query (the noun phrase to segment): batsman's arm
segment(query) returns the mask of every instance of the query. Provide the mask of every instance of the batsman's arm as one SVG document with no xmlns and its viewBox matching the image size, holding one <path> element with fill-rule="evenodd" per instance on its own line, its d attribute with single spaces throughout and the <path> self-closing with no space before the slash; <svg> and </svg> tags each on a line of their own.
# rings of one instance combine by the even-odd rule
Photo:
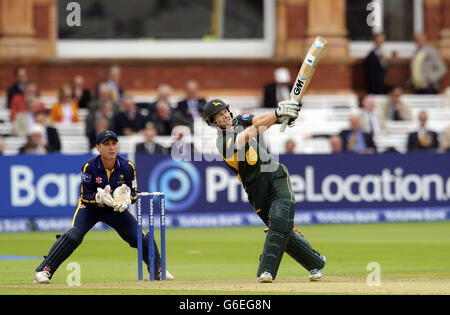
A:
<svg viewBox="0 0 450 315">
<path fill-rule="evenodd" d="M 253 117 L 252 124 L 247 128 L 237 135 L 236 142 L 236 148 L 238 149 L 244 147 L 247 142 L 253 137 L 254 137 L 260 133 L 264 132 L 277 122 L 278 118 L 274 112 L 266 114 Z"/>
</svg>

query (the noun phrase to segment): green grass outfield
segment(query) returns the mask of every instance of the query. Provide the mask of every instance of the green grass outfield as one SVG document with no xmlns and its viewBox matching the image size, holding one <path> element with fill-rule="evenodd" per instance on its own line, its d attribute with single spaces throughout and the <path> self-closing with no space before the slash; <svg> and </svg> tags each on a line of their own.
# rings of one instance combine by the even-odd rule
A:
<svg viewBox="0 0 450 315">
<path fill-rule="evenodd" d="M 309 225 L 301 227 L 302 233 L 327 259 L 323 282 L 311 284 L 308 280 L 308 273 L 286 254 L 281 264 L 277 280 L 271 284 L 257 284 L 256 279 L 258 260 L 264 241 L 263 227 L 246 227 L 205 229 L 167 229 L 167 269 L 176 277 L 175 281 L 137 283 L 137 251 L 131 248 L 113 231 L 93 231 L 87 234 L 82 244 L 57 271 L 52 280 L 52 284 L 43 286 L 32 285 L 35 267 L 40 263 L 41 259 L 0 259 L 0 294 L 295 294 L 354 294 L 405 294 L 450 294 L 450 222 L 433 222 L 429 223 L 367 224 L 361 225 Z M 34 232 L 0 234 L 0 255 L 41 256 L 46 254 L 55 240 L 55 233 Z M 66 284 L 66 279 L 70 272 L 66 268 L 69 262 L 78 262 L 81 268 L 81 287 L 71 287 Z M 369 262 L 377 262 L 381 268 L 381 286 L 374 287 L 366 285 L 366 279 L 369 272 L 366 268 Z"/>
</svg>

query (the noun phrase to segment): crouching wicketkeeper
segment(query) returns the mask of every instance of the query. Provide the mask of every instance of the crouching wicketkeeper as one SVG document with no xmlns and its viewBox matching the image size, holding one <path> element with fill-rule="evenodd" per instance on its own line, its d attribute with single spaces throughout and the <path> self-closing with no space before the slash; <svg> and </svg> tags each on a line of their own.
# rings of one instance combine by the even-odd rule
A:
<svg viewBox="0 0 450 315">
<path fill-rule="evenodd" d="M 59 236 L 42 263 L 37 267 L 34 282 L 38 284 L 49 283 L 52 276 L 60 265 L 66 260 L 81 243 L 86 233 L 98 222 L 103 222 L 115 229 L 122 238 L 133 248 L 137 248 L 137 222 L 135 218 L 127 209 L 137 198 L 136 174 L 134 164 L 118 155 L 118 137 L 114 132 L 107 130 L 97 136 L 97 148 L 99 155 L 83 164 L 81 175 L 81 196 L 72 223 L 72 227 Z M 143 259 L 148 267 L 148 249 L 149 239 L 148 234 L 143 237 Z M 160 256 L 155 242 L 156 255 L 155 260 L 155 279 L 160 279 Z M 172 275 L 167 272 L 167 279 L 173 279 Z"/>
</svg>

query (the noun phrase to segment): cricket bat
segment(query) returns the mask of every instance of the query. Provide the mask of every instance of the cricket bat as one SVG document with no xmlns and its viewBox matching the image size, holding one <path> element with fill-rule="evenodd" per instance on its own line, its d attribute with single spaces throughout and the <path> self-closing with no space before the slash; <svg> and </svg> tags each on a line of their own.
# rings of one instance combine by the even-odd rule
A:
<svg viewBox="0 0 450 315">
<path fill-rule="evenodd" d="M 327 45 L 327 41 L 321 36 L 317 36 L 315 39 L 308 52 L 299 71 L 296 79 L 290 94 L 291 99 L 297 102 L 301 102 L 304 95 L 315 71 L 322 55 Z M 284 132 L 289 120 L 284 120 L 280 129 L 280 132 Z"/>
</svg>

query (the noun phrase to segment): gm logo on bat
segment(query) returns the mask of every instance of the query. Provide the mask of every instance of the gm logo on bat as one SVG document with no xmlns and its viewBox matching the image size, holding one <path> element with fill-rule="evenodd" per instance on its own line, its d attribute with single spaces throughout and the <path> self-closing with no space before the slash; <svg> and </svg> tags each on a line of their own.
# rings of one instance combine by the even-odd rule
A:
<svg viewBox="0 0 450 315">
<path fill-rule="evenodd" d="M 308 78 L 298 77 L 296 81 L 295 86 L 293 91 L 296 96 L 300 95 L 303 88 Z"/>
</svg>

